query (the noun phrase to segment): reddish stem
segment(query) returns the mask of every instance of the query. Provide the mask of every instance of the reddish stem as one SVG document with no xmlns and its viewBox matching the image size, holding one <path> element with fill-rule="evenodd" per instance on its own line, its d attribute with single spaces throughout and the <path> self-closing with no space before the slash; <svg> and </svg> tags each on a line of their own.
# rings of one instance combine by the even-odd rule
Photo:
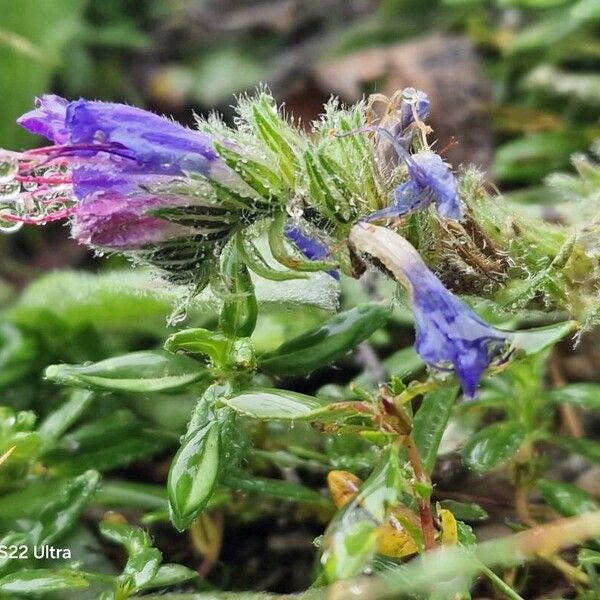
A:
<svg viewBox="0 0 600 600">
<path fill-rule="evenodd" d="M 435 540 L 435 531 L 431 506 L 430 498 L 424 499 L 417 493 L 419 512 L 425 548 L 427 550 L 431 550 L 437 547 Z M 411 435 L 406 437 L 405 446 L 407 451 L 407 455 L 413 469 L 415 476 L 419 482 L 430 488 L 431 486 L 431 480 L 425 471 L 417 448 Z"/>
</svg>

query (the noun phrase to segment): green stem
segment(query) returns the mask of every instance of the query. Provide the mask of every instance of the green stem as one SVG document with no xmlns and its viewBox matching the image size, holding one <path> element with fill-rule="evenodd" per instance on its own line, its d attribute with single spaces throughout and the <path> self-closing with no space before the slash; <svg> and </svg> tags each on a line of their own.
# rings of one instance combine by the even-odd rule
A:
<svg viewBox="0 0 600 600">
<path fill-rule="evenodd" d="M 511 600 L 525 600 L 518 593 L 501 578 L 497 575 L 490 569 L 485 566 L 481 568 L 482 572 L 496 588 L 498 590 Z"/>
</svg>

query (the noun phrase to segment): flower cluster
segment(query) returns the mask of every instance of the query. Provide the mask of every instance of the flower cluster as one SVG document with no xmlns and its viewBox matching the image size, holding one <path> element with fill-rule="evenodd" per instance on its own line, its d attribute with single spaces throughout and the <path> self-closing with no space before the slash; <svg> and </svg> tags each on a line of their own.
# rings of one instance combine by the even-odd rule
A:
<svg viewBox="0 0 600 600">
<path fill-rule="evenodd" d="M 326 270 L 338 278 L 336 252 L 348 252 L 347 241 L 358 252 L 370 256 L 406 285 L 414 309 L 418 352 L 429 365 L 455 371 L 466 395 L 472 396 L 483 371 L 504 347 L 510 335 L 489 326 L 443 286 L 408 242 L 391 230 L 368 223 L 376 220 L 396 218 L 433 204 L 441 218 L 461 220 L 463 216 L 456 180 L 449 167 L 427 146 L 425 120 L 429 111 L 429 100 L 423 92 L 406 89 L 392 123 L 351 128 L 347 123 L 342 137 L 372 130 L 393 149 L 399 162 L 406 167 L 406 179 L 393 190 L 393 201 L 389 207 L 369 213 L 354 203 L 347 214 L 337 205 L 344 200 L 344 190 L 367 190 L 375 196 L 379 193 L 377 177 L 370 173 L 365 187 L 336 170 L 336 160 L 310 148 L 307 137 L 292 129 L 263 95 L 246 107 L 251 117 L 247 128 L 207 127 L 210 133 L 192 130 L 155 114 L 125 105 L 83 100 L 70 102 L 53 94 L 40 97 L 34 110 L 20 117 L 18 123 L 31 132 L 47 137 L 53 145 L 21 153 L 0 151 L 0 227 L 9 231 L 25 223 L 43 223 L 70 218 L 72 235 L 78 241 L 95 249 L 125 252 L 162 268 L 173 281 L 193 282 L 197 289 L 205 284 L 218 263 L 217 257 L 236 231 L 243 231 L 259 217 L 270 218 L 274 225 L 283 224 L 279 231 L 309 261 L 287 260 L 280 240 L 271 246 L 274 257 L 298 270 Z M 303 188 L 315 197 L 307 199 L 303 216 L 289 221 L 288 205 Z M 305 172 L 313 175 L 312 185 L 304 186 L 296 180 L 302 172 L 301 160 L 305 160 Z M 360 150 L 375 153 L 377 144 L 368 147 L 361 143 Z M 259 274 L 269 275 L 263 264 Z"/>
<path fill-rule="evenodd" d="M 463 211 L 459 197 L 456 179 L 449 167 L 439 156 L 428 147 L 425 134 L 428 129 L 424 123 L 429 113 L 429 101 L 426 93 L 409 88 L 403 91 L 399 108 L 394 122 L 388 128 L 384 124 L 376 126 L 368 126 L 360 129 L 374 131 L 382 138 L 382 142 L 391 145 L 399 160 L 406 166 L 408 178 L 393 191 L 394 200 L 391 205 L 368 216 L 367 221 L 374 221 L 397 218 L 433 204 L 440 216 L 447 219 L 462 220 Z M 421 149 L 411 155 L 410 150 L 417 132 L 422 133 L 420 137 Z"/>
</svg>

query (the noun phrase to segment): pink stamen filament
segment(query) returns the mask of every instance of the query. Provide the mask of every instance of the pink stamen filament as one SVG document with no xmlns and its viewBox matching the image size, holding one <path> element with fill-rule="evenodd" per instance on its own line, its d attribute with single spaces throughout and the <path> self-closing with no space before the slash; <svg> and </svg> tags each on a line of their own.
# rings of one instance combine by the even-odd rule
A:
<svg viewBox="0 0 600 600">
<path fill-rule="evenodd" d="M 39 177 L 33 176 L 29 176 L 19 175 L 14 178 L 17 182 L 18 181 L 27 183 L 28 182 L 53 185 L 58 184 L 68 184 L 73 182 L 72 177 L 65 175 L 66 176 L 45 177 L 41 176 Z"/>
<path fill-rule="evenodd" d="M 0 213 L 0 220 L 30 224 L 43 224 L 64 219 L 70 216 L 75 211 L 75 206 L 71 206 L 51 214 L 40 217 L 23 217 L 10 213 Z"/>
<path fill-rule="evenodd" d="M 72 201 L 72 198 L 71 198 L 67 196 L 60 196 L 55 198 L 42 200 L 38 200 L 42 205 L 46 206 L 59 203 L 66 204 Z"/>
</svg>

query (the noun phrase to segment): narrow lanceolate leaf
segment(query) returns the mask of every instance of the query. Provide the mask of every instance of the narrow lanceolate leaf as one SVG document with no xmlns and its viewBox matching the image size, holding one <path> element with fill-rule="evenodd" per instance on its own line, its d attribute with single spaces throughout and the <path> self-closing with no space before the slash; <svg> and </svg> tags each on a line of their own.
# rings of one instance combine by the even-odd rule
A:
<svg viewBox="0 0 600 600">
<path fill-rule="evenodd" d="M 201 364 L 188 357 L 161 351 L 143 351 L 108 359 L 89 365 L 72 365 L 62 364 L 49 366 L 45 373 L 46 378 L 59 383 L 81 387 L 134 392 L 156 392 L 179 388 L 199 379 L 206 373 Z"/>
<path fill-rule="evenodd" d="M 538 482 L 538 487 L 543 497 L 553 509 L 561 515 L 567 517 L 574 516 L 599 509 L 600 505 L 592 496 L 582 489 L 574 485 L 560 481 L 542 480 Z"/>
<path fill-rule="evenodd" d="M 570 333 L 574 331 L 577 325 L 576 321 L 568 321 L 543 327 L 522 331 L 515 334 L 512 345 L 517 351 L 521 351 L 528 355 L 536 354 L 544 350 L 553 346 Z"/>
<path fill-rule="evenodd" d="M 52 472 L 68 475 L 77 474 L 92 467 L 101 471 L 129 464 L 133 460 L 151 456 L 165 449 L 166 446 L 173 443 L 172 436 L 162 431 L 152 431 L 130 411 L 123 409 L 85 424 L 62 436 L 55 449 L 45 455 L 45 461 Z"/>
<path fill-rule="evenodd" d="M 507 461 L 515 455 L 525 439 L 527 433 L 525 427 L 519 423 L 511 421 L 491 425 L 481 430 L 471 437 L 463 449 L 463 458 L 468 466 L 478 471 L 487 471 Z"/>
<path fill-rule="evenodd" d="M 244 415 L 263 420 L 304 421 L 331 421 L 356 414 L 352 407 L 347 403 L 330 403 L 322 399 L 294 392 L 272 388 L 259 388 L 242 392 L 224 400 L 224 403 L 237 412 Z"/>
<path fill-rule="evenodd" d="M 325 547 L 321 560 L 325 574 L 329 583 L 353 577 L 359 575 L 372 560 L 376 552 L 379 534 L 376 528 L 376 524 L 371 520 L 367 518 L 361 520 L 355 520 L 348 523 L 344 528 L 334 532 L 325 538 Z"/>
<path fill-rule="evenodd" d="M 165 564 L 160 566 L 152 579 L 139 587 L 143 590 L 147 590 L 171 586 L 187 582 L 198 578 L 198 574 L 197 572 L 182 565 L 176 564 Z"/>
<path fill-rule="evenodd" d="M 384 325 L 391 313 L 391 307 L 375 303 L 361 305 L 336 315 L 315 329 L 285 343 L 276 350 L 259 358 L 259 366 L 264 372 L 280 375 L 298 375 L 307 374 L 320 367 L 327 366 L 346 354 Z"/>
<path fill-rule="evenodd" d="M 455 386 L 450 387 L 443 387 L 430 393 L 426 394 L 420 407 L 415 416 L 413 426 L 413 435 L 425 469 L 428 474 L 432 472 L 436 461 L 438 449 L 459 389 Z"/>
<path fill-rule="evenodd" d="M 38 428 L 38 432 L 49 442 L 55 441 L 59 439 L 61 435 L 65 433 L 86 410 L 92 403 L 95 395 L 90 391 L 77 389 L 72 392 L 70 398 L 56 410 L 48 415 Z"/>
<path fill-rule="evenodd" d="M 50 544 L 75 525 L 81 514 L 93 496 L 99 484 L 100 477 L 96 471 L 87 471 L 87 472 L 67 482 L 64 486 L 59 496 L 45 506 L 39 516 L 39 520 L 34 525 L 31 531 L 31 535 L 35 544 L 40 546 Z"/>
<path fill-rule="evenodd" d="M 569 517 L 580 515 L 600 509 L 600 504 L 592 496 L 582 489 L 574 485 L 560 481 L 542 480 L 538 482 L 538 487 L 544 499 L 556 512 L 562 516 Z M 600 537 L 595 537 L 594 542 L 596 547 L 600 547 Z"/>
<path fill-rule="evenodd" d="M 203 510 L 210 499 L 217 482 L 219 474 L 221 442 L 220 435 L 220 424 L 213 415 L 209 415 L 207 422 L 188 432 L 184 439 L 180 448 L 172 462 L 167 483 L 171 519 L 175 527 L 180 530 L 185 529 L 199 513 Z"/>
<path fill-rule="evenodd" d="M 317 492 L 300 484 L 281 480 L 260 477 L 248 476 L 242 473 L 229 474 L 224 480 L 223 483 L 230 488 L 256 494 L 260 496 L 267 496 L 289 501 L 320 505 L 331 508 L 331 501 Z"/>
<path fill-rule="evenodd" d="M 124 587 L 129 590 L 136 591 L 142 588 L 151 582 L 157 573 L 162 559 L 162 553 L 156 548 L 149 547 L 130 555 L 120 579 L 124 582 Z"/>
<path fill-rule="evenodd" d="M 25 334 L 17 327 L 9 323 L 2 323 L 0 326 L 0 388 L 7 387 L 25 375 L 32 367 L 32 362 L 36 353 L 36 345 L 35 341 L 32 337 Z"/>
<path fill-rule="evenodd" d="M 486 520 L 489 516 L 487 512 L 479 505 L 475 503 L 465 503 L 452 500 L 443 500 L 439 503 L 442 507 L 452 512 L 456 519 L 463 521 L 479 521 Z"/>
<path fill-rule="evenodd" d="M 563 387 L 551 390 L 547 393 L 547 397 L 554 403 L 563 403 L 570 404 L 594 410 L 600 410 L 600 384 L 588 383 L 578 383 L 567 385 Z"/>
<path fill-rule="evenodd" d="M 0 592 L 7 595 L 6 598 L 21 597 L 41 597 L 39 595 L 54 592 L 67 592 L 73 590 L 88 588 L 89 584 L 83 573 L 71 570 L 37 569 L 25 569 L 6 576 L 0 579 Z"/>
<path fill-rule="evenodd" d="M 569 452 L 581 455 L 593 463 L 600 464 L 600 443 L 586 439 L 572 438 L 560 436 L 553 436 L 548 438 L 549 442 L 559 446 Z"/>
<path fill-rule="evenodd" d="M 260 98 L 260 102 L 252 106 L 252 115 L 257 132 L 264 142 L 275 154 L 278 158 L 279 168 L 288 185 L 293 185 L 298 165 L 298 160 L 291 144 L 285 137 L 282 130 L 287 125 L 279 115 L 275 106 L 270 103 L 267 96 L 263 95 Z"/>
<path fill-rule="evenodd" d="M 308 279 L 308 274 L 290 270 L 275 269 L 268 264 L 253 242 L 249 239 L 238 233 L 237 240 L 238 249 L 241 255 L 242 259 L 249 269 L 264 279 L 275 281 L 287 281 L 293 279 Z"/>
</svg>

